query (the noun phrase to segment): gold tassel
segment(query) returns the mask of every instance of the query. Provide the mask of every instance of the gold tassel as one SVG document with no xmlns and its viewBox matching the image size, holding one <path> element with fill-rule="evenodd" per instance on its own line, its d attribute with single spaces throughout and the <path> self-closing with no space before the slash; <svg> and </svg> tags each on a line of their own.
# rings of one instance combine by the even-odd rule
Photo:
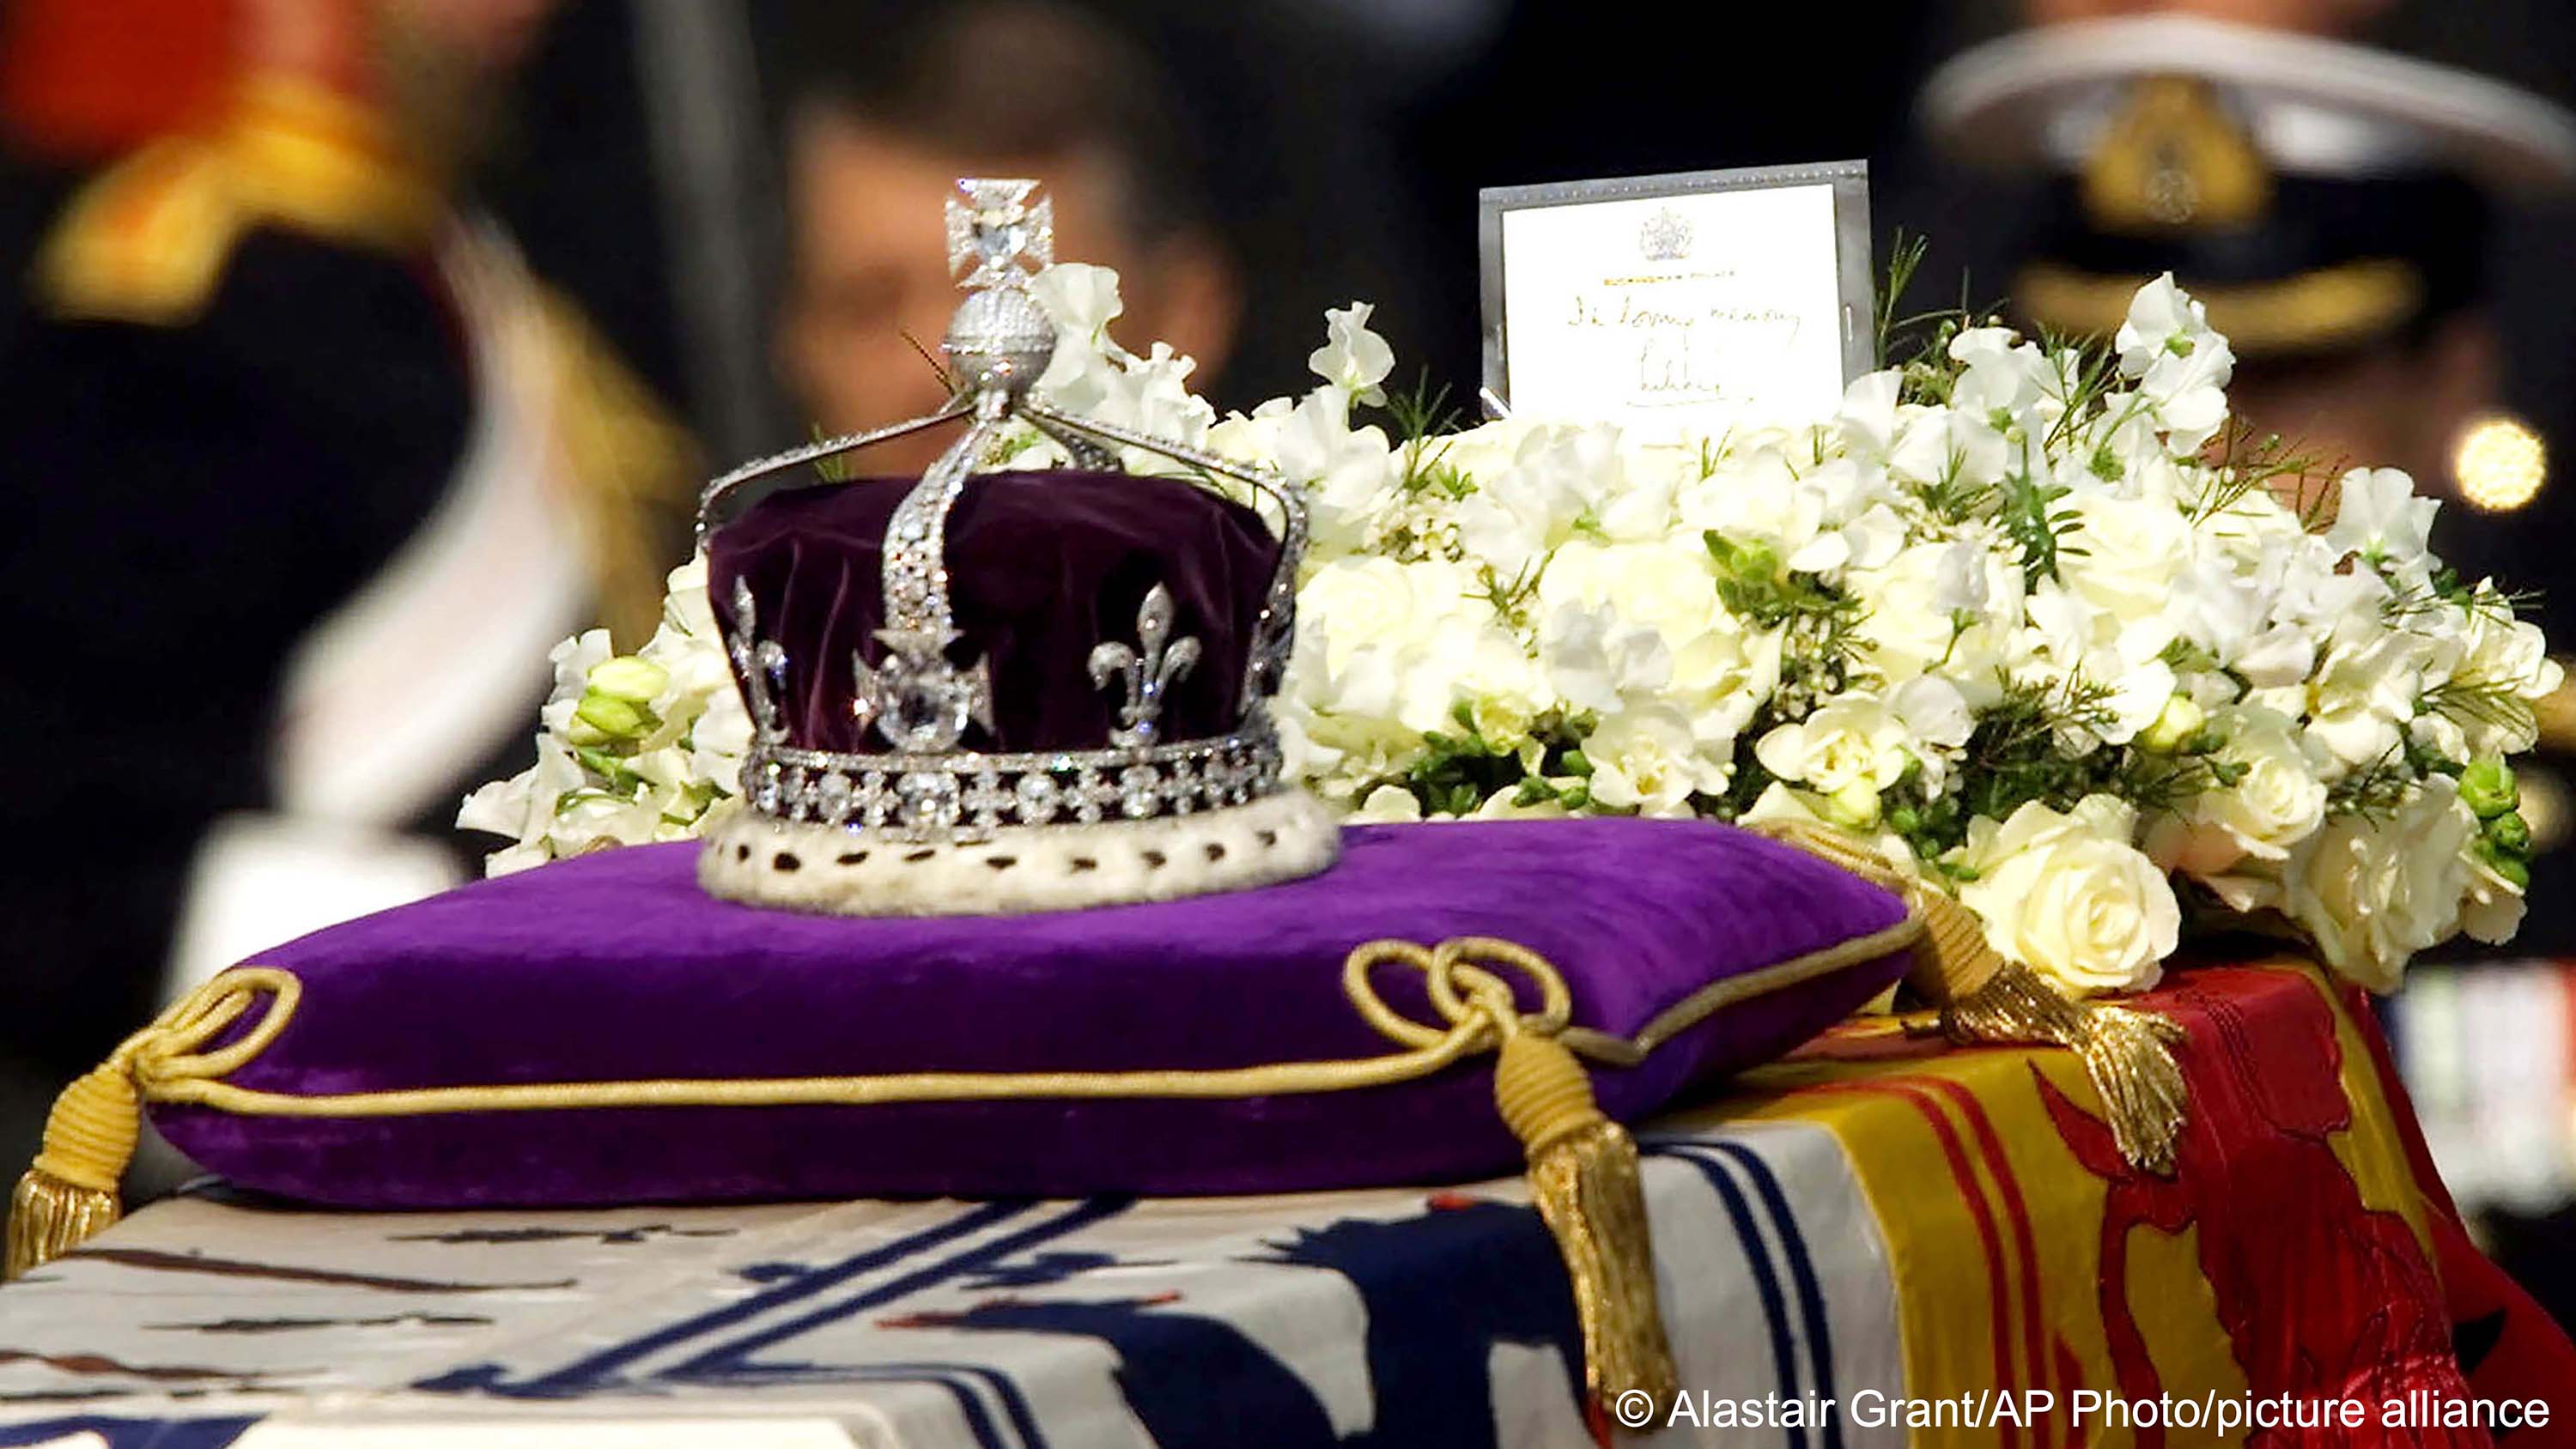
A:
<svg viewBox="0 0 2576 1449">
<path fill-rule="evenodd" d="M 2161 1175 L 2173 1172 L 2188 1107 L 2187 1085 L 2170 1047 L 2186 1033 L 2166 1018 L 2109 1004 L 2071 999 L 2035 973 L 1993 950 L 1975 913 L 1940 888 L 1898 871 L 1863 842 L 1822 823 L 1780 820 L 1752 826 L 1761 833 L 1814 854 L 1902 896 L 1925 929 L 1907 985 L 1939 1008 L 1943 1033 L 1960 1043 L 2030 1043 L 2063 1046 L 2076 1052 L 2100 1100 L 2118 1150 L 2129 1164 Z"/>
<path fill-rule="evenodd" d="M 118 1189 L 140 1132 L 140 1110 L 136 1089 L 120 1059 L 73 1082 L 58 1098 L 49 1116 L 40 1152 L 14 1189 L 7 1223 L 5 1257 L 0 1259 L 0 1279 L 14 1279 L 61 1256 L 118 1221 L 122 1213 Z"/>
<path fill-rule="evenodd" d="M 2029 968 L 2005 959 L 1987 943 L 1982 925 L 1967 907 L 1935 887 L 1912 880 L 1902 890 L 1926 928 L 1916 967 L 1907 983 L 1939 1008 L 1943 1033 L 1960 1043 L 2037 1043 L 2067 1047 L 2077 1054 L 2099 1099 L 2119 1152 L 2131 1165 L 2163 1176 L 2172 1173 L 2188 1107 L 2187 1086 L 2170 1048 L 2185 1032 L 2166 1018 L 2109 1004 L 2071 999 Z"/>
<path fill-rule="evenodd" d="M 2024 966 L 2006 962 L 1980 987 L 1942 1005 L 1942 1024 L 1951 1039 L 1963 1042 L 2043 1042 L 2067 1047 L 2077 1054 L 2099 1098 L 2118 1151 L 2132 1165 L 2160 1175 L 2170 1175 L 2176 1166 L 2178 1143 L 2188 1110 L 2187 1086 L 2170 1046 L 2186 1033 L 2167 1018 L 2108 1004 L 2070 1000 Z"/>
<path fill-rule="evenodd" d="M 1587 1386 L 1604 1407 L 1642 1390 L 1660 1413 L 1679 1391 L 1678 1374 L 1660 1318 L 1637 1146 L 1623 1127 L 1600 1113 L 1584 1069 L 1562 1042 L 1524 1030 L 1505 1036 L 1496 1067 L 1497 1108 L 1528 1154 L 1527 1177 L 1536 1205 L 1557 1243 L 1569 1273 L 1582 1337 Z"/>
</svg>

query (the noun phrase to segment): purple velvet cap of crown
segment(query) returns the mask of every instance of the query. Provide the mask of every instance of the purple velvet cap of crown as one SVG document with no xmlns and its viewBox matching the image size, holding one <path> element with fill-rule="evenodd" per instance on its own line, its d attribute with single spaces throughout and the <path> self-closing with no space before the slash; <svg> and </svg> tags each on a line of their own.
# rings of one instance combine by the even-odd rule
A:
<svg viewBox="0 0 2576 1449">
<path fill-rule="evenodd" d="M 1060 470 L 971 476 L 948 517 L 946 556 L 952 612 L 962 638 L 948 653 L 960 664 L 987 657 L 994 689 L 995 739 L 973 741 L 978 749 L 1017 752 L 1104 748 L 1124 696 L 1094 684 L 1086 666 L 1095 644 L 1135 642 L 1139 608 L 1150 588 L 1162 584 L 1175 602 L 1175 634 L 1200 640 L 1198 663 L 1164 697 L 1160 738 L 1172 741 L 1223 736 L 1237 727 L 1239 692 L 1252 632 L 1276 565 L 1279 544 L 1251 510 L 1182 480 Z M 730 636 L 734 579 L 748 580 L 760 637 L 783 646 L 790 662 L 781 707 L 792 745 L 844 753 L 884 750 L 884 741 L 860 728 L 853 714 L 855 653 L 873 664 L 883 657 L 883 543 L 889 519 L 912 480 L 872 480 L 772 494 L 716 534 L 710 545 L 709 595 Z"/>
<path fill-rule="evenodd" d="M 1354 1011 L 1340 984 L 1346 953 L 1375 938 L 1505 937 L 1542 953 L 1568 980 L 1575 1023 L 1625 1037 L 1700 988 L 1889 927 L 1904 916 L 1899 900 L 1845 872 L 1756 836 L 1700 822 L 1580 820 L 1350 828 L 1339 864 L 1306 880 L 1218 896 L 1036 916 L 845 919 L 762 910 L 710 898 L 695 886 L 693 844 L 626 848 L 473 885 L 304 938 L 254 958 L 299 976 L 303 1003 L 279 1039 L 228 1079 L 246 1088 L 301 1095 L 502 1083 L 1231 1067 L 1378 1056 L 1397 1049 Z M 1522 1154 L 1495 1112 L 1490 1056 L 1399 1085 L 1301 1095 L 1199 1100 L 1023 1100 L 844 1107 L 623 1108 L 350 1119 L 238 1116 L 202 1107 L 156 1106 L 153 1119 L 182 1152 L 245 1187 L 352 1208 L 577 1204 L 946 1194 L 1235 1193 L 1462 1180 L 1514 1171 Z M 1867 1000 L 1903 972 L 1902 950 L 1750 995 L 1679 1032 L 1636 1067 L 1592 1069 L 1603 1110 L 1633 1120 L 1698 1081 L 1777 1057 Z M 1433 1021 L 1418 982 L 1390 966 L 1374 978 L 1396 1010 Z"/>
</svg>

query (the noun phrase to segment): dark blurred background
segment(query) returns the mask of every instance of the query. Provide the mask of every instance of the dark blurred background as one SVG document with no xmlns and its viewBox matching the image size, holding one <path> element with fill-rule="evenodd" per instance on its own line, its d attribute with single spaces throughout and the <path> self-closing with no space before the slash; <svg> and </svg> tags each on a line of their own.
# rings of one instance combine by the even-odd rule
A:
<svg viewBox="0 0 2576 1449">
<path fill-rule="evenodd" d="M 959 67 L 937 49 L 944 6 L 908 0 L 567 0 L 471 90 L 475 139 L 440 185 L 456 210 L 498 219 L 538 282 L 572 303 L 643 388 L 635 407 L 677 423 L 691 467 L 702 472 L 803 439 L 826 411 L 898 406 L 869 376 L 834 380 L 834 326 L 891 328 L 919 287 L 892 272 L 799 278 L 790 188 L 802 165 L 891 178 L 923 158 L 1027 152 L 1026 128 L 1069 127 L 1140 164 L 1107 171 L 1091 220 L 1066 229 L 1131 260 L 1131 313 L 1186 321 L 1209 296 L 1241 301 L 1198 381 L 1222 409 L 1301 390 L 1325 307 L 1369 299 L 1400 364 L 1464 401 L 1478 383 L 1477 190 L 1495 185 L 1866 157 L 1882 259 L 1897 229 L 1931 240 L 1921 299 L 2002 303 L 2043 210 L 2036 186 L 1971 174 L 1942 162 L 1917 129 L 1916 90 L 1940 61 L 2066 0 L 1861 4 L 1698 8 L 1649 24 L 1616 21 L 1597 6 L 1500 0 L 1093 0 L 1060 8 L 1090 41 L 1035 39 Z M 2565 1322 L 2576 1322 L 2566 1198 L 2576 1183 L 2576 1097 L 2566 1047 L 2569 993 L 2555 954 L 2576 951 L 2563 859 L 2544 855 L 2519 963 L 2422 971 L 2438 1020 L 2394 1023 L 2430 1074 L 2419 1087 L 2437 1153 L 2508 1263 Z M 2500 352 L 2497 399 L 2566 459 L 2576 431 L 2576 207 L 2548 202 L 2499 212 L 2485 249 Z M 2561 104 L 2576 104 L 2576 8 L 2558 0 L 2313 0 L 2319 28 L 2515 82 Z M 2464 570 L 2537 588 L 2553 636 L 2576 641 L 2576 590 L 2558 591 L 2576 493 L 2559 482 L 2510 515 L 2448 507 L 2437 546 Z M 0 166 L 0 266 L 22 278 L 85 181 L 114 159 L 78 136 L 31 139 L 22 127 Z M 371 304 L 320 311 L 301 281 L 194 325 L 241 327 L 226 348 L 318 349 Z M 106 1045 L 98 1027 L 62 1031 L 24 1018 L 14 1044 L 30 1082 L 76 1071 Z M 15 920 L 86 898 L 93 923 L 132 913 L 111 890 L 36 872 L 5 905 Z M 0 321 L 0 377 L 15 387 L 60 370 L 24 308 Z M 59 850 L 63 817 L 89 804 L 23 794 L 10 854 Z M 58 627 L 15 651 L 36 656 L 7 688 L 33 697 L 82 661 Z M 63 704 L 15 763 L 39 773 L 100 722 Z M 393 418 L 438 384 L 397 380 L 342 411 Z M 62 988 L 110 998 L 99 1019 L 134 1019 L 158 983 L 109 990 L 93 976 Z M 2508 1074 L 2471 1070 L 2476 1035 L 2519 1021 Z M 224 533 L 222 579 L 263 578 L 259 538 Z M 0 0 L 0 37 L 27 34 L 26 16 L 108 0 Z M 667 567 L 685 553 L 664 509 L 639 554 Z M 148 430 L 171 392 L 121 397 L 123 425 Z M 18 552 L 8 588 L 36 592 L 54 563 Z M 273 440 L 241 454 L 245 480 L 285 466 Z M 165 37 L 175 65 L 220 37 L 209 29 Z M 927 225 L 885 180 L 885 226 Z M 9 484 L 25 500 L 53 479 L 22 459 Z M 0 1156 L 17 1161 L 25 1112 L 0 1119 Z M 516 765 L 482 756 L 456 762 L 465 783 Z M 136 563 L 124 591 L 148 590 L 167 558 Z M 408 524 L 396 517 L 368 547 L 395 554 Z M 160 460 L 206 458 L 202 441 L 180 437 Z M 259 793 L 248 784 L 204 813 L 239 809 Z M 351 580 L 312 581 L 324 608 Z M 200 735 L 173 724 L 161 736 L 176 751 Z M 1049 78 L 1059 58 L 1079 53 L 1067 85 Z M 2534 1011 L 2556 1011 L 2552 1033 L 2530 1034 Z M 133 939 L 167 941 L 167 918 Z M 96 849 L 122 849 L 102 822 Z M 153 878 L 174 890 L 183 862 Z"/>
</svg>

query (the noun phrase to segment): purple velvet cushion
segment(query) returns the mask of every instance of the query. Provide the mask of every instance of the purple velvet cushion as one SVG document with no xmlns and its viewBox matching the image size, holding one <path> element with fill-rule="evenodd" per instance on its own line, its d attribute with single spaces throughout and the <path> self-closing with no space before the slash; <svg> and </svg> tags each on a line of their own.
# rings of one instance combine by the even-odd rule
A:
<svg viewBox="0 0 2576 1449">
<path fill-rule="evenodd" d="M 280 1038 L 228 1079 L 243 1087 L 299 1095 L 500 1083 L 1226 1067 L 1384 1055 L 1396 1048 L 1358 1017 L 1340 985 L 1348 950 L 1378 937 L 1503 936 L 1545 955 L 1571 986 L 1574 1023 L 1623 1037 L 1706 985 L 1830 947 L 1901 921 L 1897 899 L 1835 868 L 1748 834 L 1706 823 L 1593 820 L 1351 828 L 1340 864 L 1319 876 L 1251 892 L 1043 916 L 852 920 L 767 911 L 707 898 L 694 883 L 694 844 L 628 848 L 486 882 L 312 935 L 255 958 L 299 976 L 304 1000 Z M 1521 1152 L 1494 1112 L 1489 1055 L 1403 1085 L 1236 1100 L 1037 1100 L 861 1106 L 658 1107 L 341 1119 L 233 1115 L 203 1107 L 156 1107 L 161 1130 L 194 1160 L 246 1187 L 361 1208 L 952 1194 L 1230 1193 L 1457 1180 L 1512 1171 Z M 1600 1105 L 1623 1120 L 1651 1111 L 1691 1083 L 1776 1057 L 1867 1000 L 1903 971 L 1900 952 L 1768 991 L 1717 1011 L 1631 1068 L 1593 1067 Z M 1375 977 L 1397 1010 L 1432 1019 L 1412 973 L 1389 966 Z"/>
</svg>

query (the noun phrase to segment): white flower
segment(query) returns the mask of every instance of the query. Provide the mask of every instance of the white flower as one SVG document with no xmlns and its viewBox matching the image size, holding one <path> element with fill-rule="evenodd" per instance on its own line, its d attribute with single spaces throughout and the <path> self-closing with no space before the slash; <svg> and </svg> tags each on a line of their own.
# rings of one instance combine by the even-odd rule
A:
<svg viewBox="0 0 2576 1449">
<path fill-rule="evenodd" d="M 1408 823 L 1422 821 L 1423 813 L 1419 799 L 1409 790 L 1393 784 L 1377 786 L 1346 818 L 1353 823 Z"/>
<path fill-rule="evenodd" d="M 2189 525 L 2174 507 L 2161 502 L 2123 499 L 2104 492 L 2079 493 L 2064 502 L 2081 526 L 2068 545 L 2082 552 L 2061 553 L 2060 570 L 2068 588 L 2121 625 L 2164 614 L 2174 594 L 2177 576 L 2191 557 Z"/>
<path fill-rule="evenodd" d="M 2062 814 L 2037 801 L 2025 804 L 2000 826 L 1982 817 L 1972 823 L 1965 857 L 1978 876 L 1959 887 L 1959 898 L 1978 916 L 1994 949 L 2076 994 L 2151 987 L 2178 941 L 2181 911 L 2165 874 L 2131 843 L 2135 812 L 2112 796 L 2094 795 Z"/>
<path fill-rule="evenodd" d="M 1776 685 L 1780 658 L 1778 636 L 1756 634 L 1720 604 L 1708 551 L 1694 539 L 1643 544 L 1595 543 L 1581 539 L 1558 548 L 1540 579 L 1536 598 L 1550 611 L 1569 607 L 1608 611 L 1607 617 L 1654 631 L 1669 659 L 1666 689 L 1671 702 L 1693 713 L 1695 731 L 1705 745 L 1732 739 Z"/>
<path fill-rule="evenodd" d="M 1393 369 L 1394 357 L 1390 345 L 1366 325 L 1373 312 L 1373 303 L 1354 303 L 1346 308 L 1327 310 L 1328 341 L 1308 357 L 1308 368 L 1346 396 L 1374 406 L 1385 401 L 1380 385 Z"/>
<path fill-rule="evenodd" d="M 1835 697 L 1800 721 L 1777 725 L 1754 744 L 1755 758 L 1779 780 L 1803 784 L 1820 793 L 1834 795 L 1856 785 L 1876 794 L 1896 784 L 1909 762 L 1909 732 L 1896 711 L 1875 694 L 1856 692 Z"/>
<path fill-rule="evenodd" d="M 1491 564 L 1506 578 L 1517 576 L 1538 562 L 1550 549 L 1573 538 L 1580 524 L 1600 522 L 1596 506 L 1622 492 L 1627 482 L 1617 429 L 1557 427 L 1531 430 L 1523 438 L 1509 466 L 1490 476 L 1478 475 L 1476 492 L 1458 508 L 1460 536 L 1469 553 Z"/>
<path fill-rule="evenodd" d="M 1069 345 L 1081 351 L 1101 352 L 1113 349 L 1107 329 L 1123 312 L 1119 277 L 1114 270 L 1096 265 L 1068 262 L 1047 267 L 1030 280 L 1029 291 L 1058 328 L 1060 348 Z"/>
<path fill-rule="evenodd" d="M 1974 705 L 1991 704 L 2000 694 L 2000 677 L 2015 660 L 2024 589 L 2022 573 L 1980 539 L 1919 543 L 1901 551 L 1882 569 L 1855 571 L 1846 582 L 1865 604 L 1865 656 L 1886 681 L 1894 685 L 1938 669 Z"/>
<path fill-rule="evenodd" d="M 1949 357 L 1966 365 L 1953 394 L 1953 405 L 1972 417 L 1985 418 L 1999 415 L 2017 420 L 2057 394 L 2059 379 L 2057 368 L 2040 348 L 2023 340 L 2011 328 L 1982 327 L 1963 330 L 1950 342 Z"/>
<path fill-rule="evenodd" d="M 1892 869 L 1907 877 L 1918 877 L 1922 870 L 1911 847 L 1896 833 L 1882 829 L 1871 835 L 1865 825 L 1856 827 L 1845 821 L 1829 819 L 1817 806 L 1814 799 L 1775 781 L 1738 818 L 1738 823 L 1748 827 L 1779 821 L 1818 824 L 1834 824 L 1868 842 Z"/>
<path fill-rule="evenodd" d="M 2446 776 L 2427 777 L 2393 816 L 2378 821 L 2355 813 L 2333 819 L 2297 852 L 2285 870 L 2282 908 L 2314 941 L 2327 964 L 2369 990 L 2394 991 L 2411 956 L 2447 938 L 2456 926 L 2471 873 L 2466 849 L 2478 826 Z"/>
<path fill-rule="evenodd" d="M 2440 706 L 2413 721 L 2418 735 L 2439 739 L 2439 753 L 2459 761 L 2531 750 L 2538 741 L 2537 718 L 2530 706 L 2555 692 L 2564 681 L 2562 666 L 2547 656 L 2545 639 L 2537 625 L 2514 618 L 2509 603 L 2483 584 L 2467 607 L 2446 606 L 2415 625 L 2432 639 L 2422 685 L 2428 693 L 2440 691 Z"/>
<path fill-rule="evenodd" d="M 2460 925 L 2463 932 L 2483 944 L 2498 945 L 2509 943 L 2518 931 L 2526 911 L 2524 888 L 2501 874 L 2480 851 L 2474 834 L 2464 847 L 2469 876 L 2461 909 Z"/>
<path fill-rule="evenodd" d="M 1593 766 L 1590 794 L 1601 805 L 1651 816 L 1684 816 L 1693 813 L 1689 798 L 1694 792 L 1719 793 L 1726 787 L 1729 772 L 1724 757 L 1712 759 L 1700 750 L 1687 717 L 1669 705 L 1627 708 L 1607 718 L 1583 743 L 1584 753 Z"/>
<path fill-rule="evenodd" d="M 2354 979 L 2390 984 L 2409 953 L 2463 926 L 2485 938 L 2509 933 L 2523 902 L 2435 761 L 2490 760 L 2533 744 L 2533 706 L 2562 682 L 2541 635 L 2484 585 L 2473 598 L 2433 587 L 2432 505 L 2392 470 L 2350 474 L 2332 531 L 2316 537 L 2283 501 L 2209 464 L 2201 449 L 2225 424 L 2233 350 L 2169 276 L 2139 290 L 2117 339 L 2118 376 L 2002 327 L 1967 328 L 1921 370 L 1880 370 L 1850 383 L 1830 421 L 1782 426 L 1754 418 L 1699 446 L 1639 445 L 1614 429 L 1506 420 L 1404 448 L 1353 418 L 1354 404 L 1380 402 L 1395 361 L 1364 303 L 1333 310 L 1310 364 L 1323 385 L 1220 420 L 1189 387 L 1194 364 L 1162 343 L 1132 353 L 1108 335 L 1122 308 L 1114 272 L 1066 264 L 1032 284 L 1060 336 L 1041 391 L 1057 405 L 1278 472 L 1302 492 L 1310 518 L 1296 644 L 1271 714 L 1288 774 L 1355 819 L 1410 821 L 1562 815 L 1579 776 L 1551 765 L 1568 730 L 1581 732 L 1583 809 L 1659 815 L 1706 809 L 1750 759 L 1774 777 L 1743 819 L 1820 819 L 1869 835 L 1896 868 L 1915 871 L 1914 847 L 1884 817 L 1990 799 L 2001 757 L 2042 751 L 2158 808 L 2150 822 L 2111 794 L 1966 821 L 1961 894 L 1998 949 L 2078 991 L 2151 982 L 2180 929 L 2170 871 L 2230 911 L 2281 913 Z M 469 796 L 460 820 L 510 841 L 488 864 L 497 873 L 615 843 L 691 836 L 733 802 L 753 728 L 729 674 L 700 559 L 672 573 L 661 631 L 635 657 L 612 661 L 604 632 L 560 645 L 534 768 Z M 1408 780 L 1436 733 L 1477 739 L 1492 775 L 1427 812 Z M 2326 819 L 2334 789 L 2363 773 L 2397 811 Z M 2186 763 L 2215 734 L 2211 781 L 2178 803 L 2151 776 Z M 2023 485 L 2046 487 L 2055 554 L 2030 554 Z M 1021 426 L 1010 437 L 1023 466 L 1060 464 L 1065 449 Z M 1129 469 L 1170 471 L 1154 454 L 1123 449 Z"/>
<path fill-rule="evenodd" d="M 1389 483 L 1396 459 L 1385 433 L 1373 425 L 1354 430 L 1348 424 L 1349 396 L 1327 386 L 1302 399 L 1274 428 L 1275 466 L 1289 481 L 1308 485 L 1311 536 L 1319 556 L 1353 552 L 1362 546 L 1373 523 L 1389 505 Z"/>
<path fill-rule="evenodd" d="M 2295 722 L 2275 712 L 2248 708 L 2210 721 L 2225 741 L 2214 758 L 2238 771 L 2235 782 L 2200 793 L 2150 827 L 2147 849 L 2160 865 L 2198 877 L 2215 877 L 2231 872 L 2247 857 L 2278 862 L 2322 825 L 2330 794 L 2298 743 Z"/>
<path fill-rule="evenodd" d="M 1625 622 L 1612 609 L 1565 605 L 1550 612 L 1539 634 L 1539 659 L 1557 696 L 1574 707 L 1610 716 L 1621 709 L 1632 696 L 1653 696 L 1671 682 L 1672 652 L 1654 630 Z"/>
<path fill-rule="evenodd" d="M 2343 768 L 2366 768 L 2391 757 L 2402 743 L 2401 723 L 2412 719 L 2421 689 L 2422 639 L 2412 635 L 2389 631 L 2334 646 L 2323 662 L 2311 687 L 2309 732 Z"/>
<path fill-rule="evenodd" d="M 2399 469 L 2354 469 L 2340 480 L 2336 518 L 2324 537 L 2338 554 L 2357 554 L 2387 562 L 2403 576 L 2419 578 L 2430 572 L 2427 558 L 2431 526 L 2438 511 L 2438 502 L 2415 495 L 2412 477 Z"/>
<path fill-rule="evenodd" d="M 2155 403 L 2173 453 L 2196 453 L 2224 424 L 2227 414 L 2224 389 L 2232 378 L 2233 356 L 2226 339 L 2207 327 L 2205 305 L 2181 292 L 2169 272 L 2140 289 L 2115 340 L 2124 376 L 2137 380 L 2140 394 Z"/>
<path fill-rule="evenodd" d="M 1454 693 L 1449 672 L 1441 666 L 1443 648 L 1458 638 L 1448 626 L 1463 620 L 1473 579 L 1455 565 L 1432 563 L 1405 566 L 1383 557 L 1367 556 L 1329 562 L 1317 569 L 1300 591 L 1300 655 L 1319 655 L 1327 685 L 1320 703 L 1323 711 L 1380 728 L 1394 727 L 1417 734 L 1446 725 Z"/>
</svg>

